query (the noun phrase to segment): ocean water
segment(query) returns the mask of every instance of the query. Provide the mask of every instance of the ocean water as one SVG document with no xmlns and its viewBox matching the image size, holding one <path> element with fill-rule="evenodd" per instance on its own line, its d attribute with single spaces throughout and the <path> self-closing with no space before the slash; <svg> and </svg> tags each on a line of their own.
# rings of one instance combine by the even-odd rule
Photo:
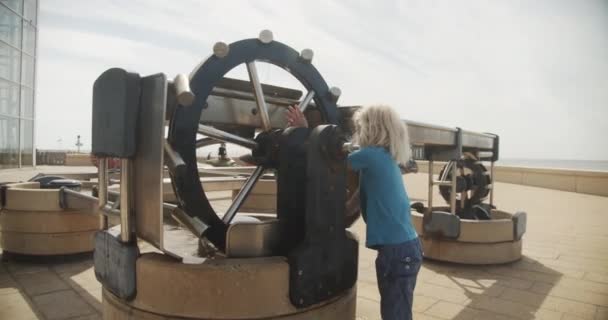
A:
<svg viewBox="0 0 608 320">
<path fill-rule="evenodd" d="M 522 166 L 538 168 L 563 169 L 582 170 L 603 171 L 608 172 L 608 160 L 571 160 L 549 159 L 501 159 L 495 164 L 499 165 L 512 166 Z"/>
</svg>

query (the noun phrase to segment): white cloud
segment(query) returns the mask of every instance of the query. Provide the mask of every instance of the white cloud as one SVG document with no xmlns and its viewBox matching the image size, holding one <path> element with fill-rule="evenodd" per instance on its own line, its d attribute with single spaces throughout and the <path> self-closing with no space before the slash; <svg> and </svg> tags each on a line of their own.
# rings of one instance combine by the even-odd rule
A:
<svg viewBox="0 0 608 320">
<path fill-rule="evenodd" d="M 209 54 L 214 41 L 230 42 L 256 36 L 260 29 L 274 30 L 275 38 L 299 50 L 309 47 L 315 51 L 314 63 L 330 85 L 339 86 L 343 92 L 341 104 L 389 103 L 397 107 L 403 116 L 415 120 L 501 134 L 503 157 L 608 159 L 608 149 L 602 138 L 608 131 L 608 74 L 608 5 L 600 0 L 580 2 L 562 1 L 533 1 L 488 2 L 482 1 L 294 1 L 278 3 L 270 1 L 96 1 L 94 8 L 89 1 L 41 1 L 37 105 L 38 127 L 37 141 L 40 148 L 54 147 L 58 136 L 67 141 L 80 134 L 89 142 L 90 102 L 92 81 L 106 68 L 116 66 L 128 68 L 144 74 L 163 72 L 171 76 L 177 73 L 187 73 Z M 260 67 L 262 79 L 273 83 L 293 85 L 277 69 Z M 52 128 L 54 123 L 62 123 L 61 128 Z"/>
</svg>

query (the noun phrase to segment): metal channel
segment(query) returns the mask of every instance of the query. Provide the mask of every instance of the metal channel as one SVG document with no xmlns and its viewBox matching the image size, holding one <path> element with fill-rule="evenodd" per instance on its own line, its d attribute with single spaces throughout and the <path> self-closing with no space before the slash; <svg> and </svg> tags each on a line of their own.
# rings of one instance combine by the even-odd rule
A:
<svg viewBox="0 0 608 320">
<path fill-rule="evenodd" d="M 410 143 L 415 146 L 427 145 L 444 146 L 454 146 L 458 132 L 459 131 L 455 128 L 446 127 L 407 120 L 404 120 L 408 128 Z M 488 150 L 493 150 L 495 135 L 480 133 L 462 130 L 462 141 L 463 147 L 470 148 L 474 148 Z"/>
<path fill-rule="evenodd" d="M 494 141 L 496 138 L 496 136 L 488 134 L 474 132 L 462 130 L 462 141 L 463 147 L 476 148 L 481 149 L 492 150 L 494 146 Z"/>
<path fill-rule="evenodd" d="M 219 97 L 239 99 L 241 100 L 256 101 L 255 95 L 249 92 L 239 91 L 216 87 L 212 91 L 210 95 Z M 280 97 L 276 97 L 265 95 L 264 97 L 267 104 L 272 104 L 282 106 L 289 106 L 293 105 L 298 104 L 298 100 Z"/>
<path fill-rule="evenodd" d="M 132 172 L 133 208 L 135 213 L 135 229 L 137 237 L 147 241 L 163 251 L 163 183 L 165 128 L 165 106 L 167 99 L 167 80 L 165 74 L 158 74 L 141 78 L 142 87 L 140 111 L 138 114 L 137 125 L 137 152 L 133 164 Z"/>
</svg>

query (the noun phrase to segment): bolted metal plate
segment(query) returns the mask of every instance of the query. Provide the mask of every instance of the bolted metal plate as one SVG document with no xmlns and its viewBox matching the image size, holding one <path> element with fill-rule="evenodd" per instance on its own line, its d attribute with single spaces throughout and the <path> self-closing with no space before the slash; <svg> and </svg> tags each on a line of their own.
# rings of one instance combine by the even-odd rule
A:
<svg viewBox="0 0 608 320">
<path fill-rule="evenodd" d="M 306 159 L 305 184 L 306 195 L 304 225 L 298 227 L 303 230 L 303 240 L 288 255 L 290 270 L 290 301 L 298 308 L 306 307 L 332 298 L 352 287 L 356 283 L 357 273 L 358 244 L 356 240 L 347 236 L 345 219 L 346 183 L 346 160 L 333 159 L 332 155 L 336 140 L 342 135 L 335 125 L 322 125 L 315 128 L 308 139 Z M 281 212 L 284 216 L 290 213 Z M 279 170 L 279 178 L 283 172 Z M 279 184 L 279 192 L 283 185 Z M 292 198 L 297 196 L 292 194 Z"/>
<path fill-rule="evenodd" d="M 142 90 L 140 111 L 138 121 L 137 132 L 137 141 L 138 149 L 134 160 L 133 171 L 134 198 L 133 204 L 135 215 L 135 224 L 137 236 L 149 242 L 163 251 L 163 198 L 164 142 L 165 128 L 164 124 L 165 114 L 165 106 L 167 99 L 167 77 L 163 74 L 156 74 L 142 78 L 141 83 Z"/>
<path fill-rule="evenodd" d="M 112 228 L 112 229 L 96 232 L 95 237 L 94 263 L 95 275 L 105 288 L 110 291 L 119 298 L 129 300 L 135 297 L 136 293 L 136 261 L 139 256 L 139 250 L 136 243 L 129 244 L 123 243 L 119 240 L 119 228 Z"/>
<path fill-rule="evenodd" d="M 139 74 L 129 72 L 118 68 L 111 68 L 98 77 L 93 86 L 93 97 L 92 148 L 92 154 L 101 157 L 108 157 L 129 158 L 134 156 L 136 151 L 136 124 L 139 107 L 140 89 Z"/>
<path fill-rule="evenodd" d="M 226 256 L 232 258 L 242 258 L 272 256 L 276 254 L 280 243 L 279 221 L 276 219 L 265 221 L 261 221 L 257 220 L 248 222 L 239 221 L 230 225 L 227 232 L 226 245 Z M 238 216 L 235 220 L 238 220 Z"/>
<path fill-rule="evenodd" d="M 526 212 L 520 211 L 514 214 L 512 218 L 514 229 L 514 235 L 513 235 L 515 240 L 520 240 L 525 232 L 526 232 L 527 216 Z"/>
<path fill-rule="evenodd" d="M 460 232 L 460 218 L 457 216 L 448 212 L 438 211 L 434 211 L 429 215 L 425 215 L 424 220 L 424 233 L 430 235 L 453 239 L 459 238 Z"/>
</svg>

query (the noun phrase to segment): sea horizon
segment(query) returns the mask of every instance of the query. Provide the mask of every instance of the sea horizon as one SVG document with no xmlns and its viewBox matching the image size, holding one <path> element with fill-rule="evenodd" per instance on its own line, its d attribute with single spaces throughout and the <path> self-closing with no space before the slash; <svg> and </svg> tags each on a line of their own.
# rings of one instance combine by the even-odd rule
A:
<svg viewBox="0 0 608 320">
<path fill-rule="evenodd" d="M 539 168 L 558 169 L 586 170 L 597 171 L 603 171 L 608 172 L 608 160 L 585 160 L 563 159 L 537 159 L 515 158 L 507 158 L 503 159 L 500 159 L 495 163 L 500 166 L 519 166 Z"/>
</svg>

